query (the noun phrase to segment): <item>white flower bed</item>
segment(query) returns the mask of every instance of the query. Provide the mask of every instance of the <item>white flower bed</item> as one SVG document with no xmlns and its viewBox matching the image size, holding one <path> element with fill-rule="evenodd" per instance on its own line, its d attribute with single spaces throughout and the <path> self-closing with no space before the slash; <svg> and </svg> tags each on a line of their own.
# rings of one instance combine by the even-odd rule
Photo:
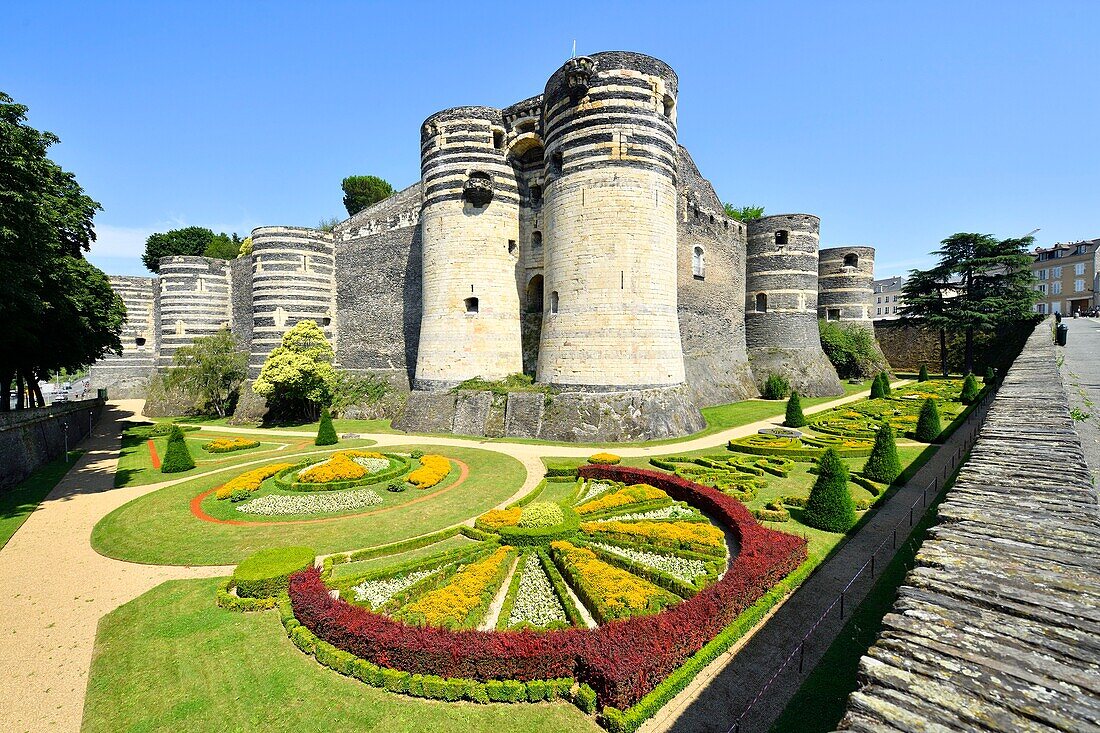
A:
<svg viewBox="0 0 1100 733">
<path fill-rule="evenodd" d="M 237 506 L 237 511 L 249 514 L 272 516 L 281 515 L 330 513 L 348 511 L 381 504 L 383 500 L 381 496 L 371 489 L 328 492 L 296 495 L 271 495 L 260 497 Z"/>
<path fill-rule="evenodd" d="M 591 543 L 595 546 L 609 553 L 659 570 L 687 582 L 692 582 L 697 576 L 705 574 L 707 570 L 706 563 L 700 560 L 691 559 L 626 548 L 600 543 Z"/>
<path fill-rule="evenodd" d="M 385 603 L 397 594 L 424 578 L 436 572 L 439 569 L 416 571 L 396 577 L 367 581 L 351 588 L 358 602 L 368 602 L 373 609 Z"/>
<path fill-rule="evenodd" d="M 582 504 L 599 496 L 613 488 L 617 488 L 615 485 L 604 482 L 589 482 L 586 487 L 586 490 L 582 497 L 577 500 L 576 505 Z"/>
<path fill-rule="evenodd" d="M 371 457 L 357 457 L 352 460 L 366 469 L 368 473 L 372 474 L 381 472 L 389 468 L 390 463 L 387 459 L 383 459 Z"/>
<path fill-rule="evenodd" d="M 509 626 L 525 622 L 541 627 L 556 621 L 564 623 L 568 620 L 549 579 L 538 557 L 534 552 L 528 555 L 522 571 L 516 596 L 508 621 Z"/>
<path fill-rule="evenodd" d="M 689 519 L 699 515 L 693 508 L 677 504 L 674 504 L 667 507 L 636 513 L 615 516 L 597 521 L 653 520 L 670 519 Z"/>
</svg>

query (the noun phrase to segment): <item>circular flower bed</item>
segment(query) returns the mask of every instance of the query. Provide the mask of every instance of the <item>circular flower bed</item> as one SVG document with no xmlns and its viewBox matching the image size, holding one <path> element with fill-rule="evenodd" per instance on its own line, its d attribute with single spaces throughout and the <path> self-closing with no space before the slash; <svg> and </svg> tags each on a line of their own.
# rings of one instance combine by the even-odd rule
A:
<svg viewBox="0 0 1100 733">
<path fill-rule="evenodd" d="M 336 452 L 330 456 L 316 457 L 282 470 L 274 476 L 280 489 L 296 491 L 334 491 L 354 488 L 360 486 L 380 483 L 401 477 L 413 469 L 414 459 L 398 454 L 384 454 L 371 451 L 346 450 Z M 421 461 L 430 458 L 426 455 Z"/>
</svg>

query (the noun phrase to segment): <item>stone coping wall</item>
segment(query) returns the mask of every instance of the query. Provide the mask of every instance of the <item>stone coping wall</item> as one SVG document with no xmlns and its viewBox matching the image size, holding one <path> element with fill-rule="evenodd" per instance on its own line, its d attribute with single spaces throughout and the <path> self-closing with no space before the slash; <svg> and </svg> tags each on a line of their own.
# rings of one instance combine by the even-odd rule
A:
<svg viewBox="0 0 1100 733">
<path fill-rule="evenodd" d="M 851 694 L 841 729 L 859 731 L 927 730 L 1036 731 L 1100 730 L 1100 523 L 1097 512 L 1097 490 L 1092 485 L 1059 374 L 1049 320 L 1037 326 L 1001 386 L 971 454 L 938 512 L 938 522 L 922 547 L 877 640 L 860 662 L 861 689 Z"/>
<path fill-rule="evenodd" d="M 104 403 L 100 398 L 52 405 L 46 407 L 0 413 L 0 491 L 23 480 L 43 464 L 61 457 L 65 449 L 65 436 L 67 432 L 69 450 L 73 449 L 90 431 L 102 412 Z"/>
</svg>

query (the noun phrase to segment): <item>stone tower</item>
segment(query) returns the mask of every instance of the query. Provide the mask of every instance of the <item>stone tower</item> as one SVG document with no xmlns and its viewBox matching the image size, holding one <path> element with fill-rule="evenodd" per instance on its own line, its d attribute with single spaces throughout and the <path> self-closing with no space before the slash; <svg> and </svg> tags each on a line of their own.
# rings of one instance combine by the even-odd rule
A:
<svg viewBox="0 0 1100 733">
<path fill-rule="evenodd" d="M 548 80 L 542 102 L 545 157 L 542 210 L 545 257 L 544 293 L 546 298 L 537 370 L 537 381 L 559 386 L 603 390 L 667 387 L 684 383 L 685 376 L 677 314 L 676 237 L 676 75 L 666 63 L 637 53 L 609 52 L 571 59 Z"/>
<path fill-rule="evenodd" d="M 793 388 L 803 395 L 815 396 L 841 394 L 843 390 L 835 371 L 821 349 L 817 321 L 819 218 L 808 214 L 783 214 L 759 219 L 748 222 L 745 317 L 746 339 L 751 367 L 758 386 L 762 386 L 768 375 L 774 373 L 787 377 Z"/>
<path fill-rule="evenodd" d="M 500 110 L 484 107 L 459 107 L 440 112 L 426 119 L 421 130 L 421 156 L 423 201 L 420 218 L 423 264 L 421 325 L 414 385 L 421 390 L 445 389 L 474 376 L 494 380 L 522 371 L 517 270 L 519 263 L 519 197 L 515 174 L 505 158 L 503 117 Z"/>
<path fill-rule="evenodd" d="M 854 246 L 824 249 L 819 252 L 818 267 L 819 294 L 818 299 L 818 316 L 822 319 L 856 324 L 873 331 L 872 309 L 875 248 L 870 247 Z"/>
<path fill-rule="evenodd" d="M 224 260 L 195 256 L 172 256 L 159 259 L 159 294 L 156 304 L 158 331 L 158 366 L 163 368 L 172 366 L 177 348 L 191 345 L 196 337 L 212 335 L 230 323 L 230 302 L 229 263 Z"/>
</svg>

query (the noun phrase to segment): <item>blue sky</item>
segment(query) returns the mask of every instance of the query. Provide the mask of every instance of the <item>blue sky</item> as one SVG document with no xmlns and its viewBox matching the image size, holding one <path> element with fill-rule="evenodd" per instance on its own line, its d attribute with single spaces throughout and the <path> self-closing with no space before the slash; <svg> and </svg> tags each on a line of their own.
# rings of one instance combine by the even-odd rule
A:
<svg viewBox="0 0 1100 733">
<path fill-rule="evenodd" d="M 30 123 L 62 137 L 52 153 L 103 206 L 90 259 L 111 274 L 144 274 L 138 257 L 147 234 L 185 224 L 246 234 L 254 225 L 310 225 L 342 213 L 340 179 L 349 174 L 379 174 L 400 189 L 419 178 L 418 124 L 436 110 L 466 104 L 502 106 L 540 92 L 547 76 L 569 57 L 574 38 L 579 53 L 628 48 L 663 58 L 680 74 L 679 137 L 725 202 L 762 204 L 769 213 L 810 212 L 822 217 L 822 246 L 869 244 L 878 248 L 877 275 L 887 277 L 924 264 L 940 239 L 959 230 L 1017 236 L 1039 227 L 1039 244 L 1100 236 L 1100 61 L 1100 2 L 935 2 L 515 3 L 238 3 L 22 3 L 5 7 L 0 59 L 0 88 L 30 107 Z"/>
</svg>

